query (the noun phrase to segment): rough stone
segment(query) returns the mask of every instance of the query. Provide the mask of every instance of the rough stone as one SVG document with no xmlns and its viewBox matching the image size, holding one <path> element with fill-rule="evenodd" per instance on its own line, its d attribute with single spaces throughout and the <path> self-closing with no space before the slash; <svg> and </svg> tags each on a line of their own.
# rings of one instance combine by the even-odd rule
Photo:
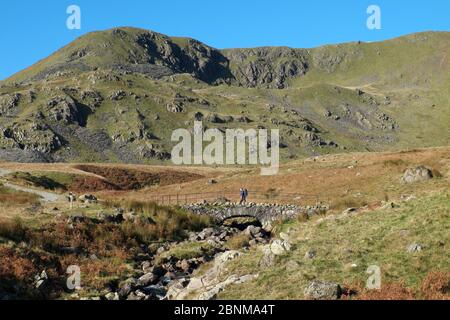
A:
<svg viewBox="0 0 450 320">
<path fill-rule="evenodd" d="M 422 251 L 423 247 L 422 245 L 417 243 L 414 243 L 410 245 L 407 248 L 407 252 L 409 253 L 413 253 Z"/>
<path fill-rule="evenodd" d="M 340 298 L 342 294 L 342 290 L 339 284 L 318 280 L 317 280 L 310 283 L 306 289 L 304 293 L 306 298 L 316 300 L 336 300 Z"/>
<path fill-rule="evenodd" d="M 291 248 L 289 243 L 283 240 L 274 240 L 270 245 L 270 249 L 273 254 L 276 255 L 283 255 L 287 252 L 290 251 Z"/>
<path fill-rule="evenodd" d="M 431 170 L 423 166 L 419 166 L 415 168 L 410 168 L 406 170 L 402 178 L 403 182 L 407 183 L 411 183 L 429 180 L 433 178 L 433 174 Z"/>
</svg>

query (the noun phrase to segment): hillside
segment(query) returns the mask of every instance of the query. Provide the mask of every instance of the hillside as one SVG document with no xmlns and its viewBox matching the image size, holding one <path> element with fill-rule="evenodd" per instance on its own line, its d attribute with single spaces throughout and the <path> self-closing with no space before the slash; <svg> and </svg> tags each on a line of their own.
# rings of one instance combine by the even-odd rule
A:
<svg viewBox="0 0 450 320">
<path fill-rule="evenodd" d="M 449 208 L 450 147 L 380 153 L 372 152 L 328 155 L 282 164 L 279 176 L 259 176 L 259 170 L 244 168 L 179 167 L 113 164 L 28 164 L 0 163 L 0 254 L 3 258 L 0 268 L 0 299 L 41 299 L 146 300 L 198 298 L 207 299 L 304 299 L 306 288 L 314 281 L 338 283 L 344 291 L 341 299 L 449 299 L 450 263 L 449 249 Z M 293 216 L 271 215 L 280 207 L 278 194 L 316 194 L 323 210 L 308 205 L 309 198 L 290 198 L 288 207 L 302 210 Z M 152 194 L 180 193 L 179 199 L 196 192 L 200 194 L 195 205 L 161 206 L 150 202 Z M 429 168 L 434 175 L 427 180 L 405 183 L 402 179 L 406 168 L 415 168 L 420 165 Z M 65 288 L 69 265 L 78 265 L 82 273 L 82 289 L 74 291 Z M 381 290 L 365 290 L 368 266 L 379 266 L 381 273 Z M 251 189 L 248 206 L 225 202 L 224 195 L 238 192 L 243 185 Z M 241 216 L 225 221 L 217 221 L 214 212 L 223 208 L 241 210 Z M 99 200 L 83 200 L 83 195 L 71 206 L 63 196 L 69 191 L 82 195 L 91 191 Z M 254 207 L 267 211 L 266 220 L 253 219 L 248 215 Z M 51 201 L 39 196 L 43 192 L 59 196 Z M 205 214 L 195 214 L 194 207 L 207 209 Z M 266 194 L 264 198 L 255 197 L 258 190 Z M 135 190 L 135 182 L 140 184 L 140 190 Z M 213 178 L 216 184 L 206 183 Z M 218 198 L 209 198 L 212 193 Z"/>
<path fill-rule="evenodd" d="M 271 265 L 261 266 L 261 260 L 264 256 L 264 250 L 250 250 L 228 265 L 228 272 L 223 278 L 231 274 L 243 275 L 259 274 L 255 280 L 238 285 L 231 286 L 218 295 L 218 299 L 232 300 L 243 298 L 254 300 L 305 299 L 305 290 L 313 279 L 340 284 L 347 298 L 354 299 L 398 300 L 409 299 L 449 299 L 449 259 L 446 246 L 449 240 L 449 214 L 448 209 L 449 193 L 430 194 L 424 198 L 395 203 L 395 208 L 362 209 L 354 213 L 334 215 L 303 222 L 299 221 L 291 221 L 280 226 L 277 230 L 288 235 L 292 249 L 280 256 Z M 381 290 L 370 291 L 364 288 L 370 275 L 366 272 L 369 266 L 379 266 L 381 273 Z M 409 248 L 416 243 L 422 248 L 413 252 Z M 444 282 L 443 291 L 438 290 L 440 281 Z"/>
<path fill-rule="evenodd" d="M 217 50 L 193 39 L 170 37 L 150 31 L 132 28 L 117 28 L 85 35 L 43 60 L 0 83 L 0 160 L 30 162 L 102 162 L 161 163 L 169 160 L 173 143 L 169 140 L 175 128 L 192 128 L 194 119 L 202 119 L 206 128 L 280 128 L 282 160 L 305 156 L 355 151 L 375 151 L 448 145 L 450 140 L 449 121 L 450 73 L 448 68 L 450 33 L 440 32 L 420 33 L 378 43 L 352 43 L 309 49 L 296 49 L 281 47 Z"/>
</svg>

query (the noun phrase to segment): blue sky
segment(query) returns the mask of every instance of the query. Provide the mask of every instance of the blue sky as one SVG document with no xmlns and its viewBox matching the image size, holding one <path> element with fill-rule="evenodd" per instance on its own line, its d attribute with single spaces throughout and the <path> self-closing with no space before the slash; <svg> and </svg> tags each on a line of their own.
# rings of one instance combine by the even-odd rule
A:
<svg viewBox="0 0 450 320">
<path fill-rule="evenodd" d="M 153 30 L 169 35 L 193 37 L 217 48 L 287 45 L 293 47 L 313 47 L 325 44 L 360 40 L 365 41 L 381 40 L 419 31 L 438 30 L 450 31 L 450 0 L 440 0 L 417 1 L 411 0 L 281 0 L 228 0 L 224 1 L 204 0 L 108 0 L 44 0 L 40 1 L 24 0 L 1 1 L 0 18 L 0 37 L 2 45 L 0 52 L 0 80 L 7 77 L 47 56 L 84 33 L 119 26 L 134 26 Z M 73 3 L 81 8 L 82 18 L 82 30 L 70 30 L 66 28 L 66 8 Z M 366 27 L 367 7 L 375 3 L 381 8 L 382 30 L 370 30 Z"/>
</svg>

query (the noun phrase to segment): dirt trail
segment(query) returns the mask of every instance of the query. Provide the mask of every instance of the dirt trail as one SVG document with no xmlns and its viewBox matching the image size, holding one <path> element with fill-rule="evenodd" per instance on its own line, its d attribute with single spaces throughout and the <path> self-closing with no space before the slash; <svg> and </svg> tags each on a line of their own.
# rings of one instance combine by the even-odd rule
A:
<svg viewBox="0 0 450 320">
<path fill-rule="evenodd" d="M 41 197 L 43 202 L 57 202 L 63 200 L 63 196 L 60 195 L 55 193 L 43 191 L 38 190 L 12 184 L 8 182 L 4 183 L 5 188 L 6 187 L 17 191 L 25 192 L 37 195 Z M 0 169 L 0 178 L 7 175 L 11 173 L 13 171 L 2 169 Z"/>
</svg>

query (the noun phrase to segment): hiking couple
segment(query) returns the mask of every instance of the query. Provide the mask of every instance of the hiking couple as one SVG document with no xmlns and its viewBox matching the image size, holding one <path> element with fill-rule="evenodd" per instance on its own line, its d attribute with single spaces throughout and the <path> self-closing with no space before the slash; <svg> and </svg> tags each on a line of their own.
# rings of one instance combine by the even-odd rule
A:
<svg viewBox="0 0 450 320">
<path fill-rule="evenodd" d="M 241 188 L 240 191 L 240 205 L 245 204 L 247 203 L 248 191 L 247 189 L 243 188 Z"/>
</svg>

